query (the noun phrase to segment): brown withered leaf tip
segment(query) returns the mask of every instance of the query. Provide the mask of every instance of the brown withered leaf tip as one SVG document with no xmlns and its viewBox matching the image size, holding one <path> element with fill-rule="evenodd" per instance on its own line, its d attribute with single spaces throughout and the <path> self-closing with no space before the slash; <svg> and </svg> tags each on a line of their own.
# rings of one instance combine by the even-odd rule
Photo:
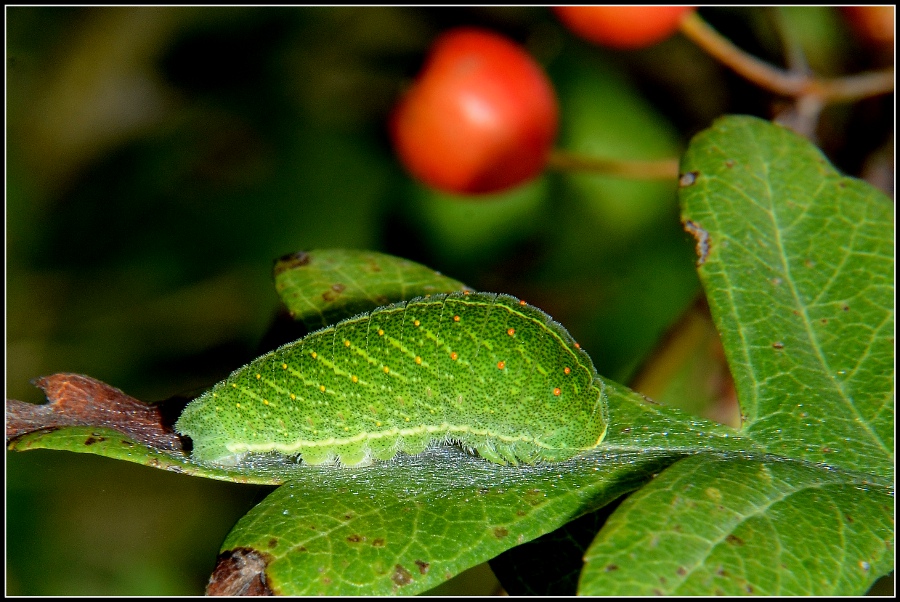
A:
<svg viewBox="0 0 900 602">
<path fill-rule="evenodd" d="M 274 594 L 266 583 L 265 569 L 268 562 L 268 556 L 250 548 L 238 548 L 219 555 L 216 566 L 211 576 L 207 587 L 206 594 L 212 596 L 270 596 Z"/>
<path fill-rule="evenodd" d="M 15 439 L 29 433 L 71 426 L 90 426 L 111 428 L 123 433 L 132 440 L 160 450 L 184 451 L 183 441 L 174 431 L 173 424 L 187 400 L 175 400 L 171 403 L 148 404 L 140 401 L 105 383 L 87 376 L 67 373 L 60 373 L 36 379 L 32 382 L 44 391 L 49 403 L 39 405 L 6 399 L 6 431 L 7 445 Z"/>
</svg>

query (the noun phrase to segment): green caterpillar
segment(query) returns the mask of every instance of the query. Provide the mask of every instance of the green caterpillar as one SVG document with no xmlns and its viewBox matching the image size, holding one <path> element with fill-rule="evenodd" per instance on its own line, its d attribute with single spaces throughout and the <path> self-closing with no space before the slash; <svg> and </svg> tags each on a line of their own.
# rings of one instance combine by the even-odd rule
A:
<svg viewBox="0 0 900 602">
<path fill-rule="evenodd" d="M 193 459 L 216 464 L 237 464 L 245 452 L 272 452 L 299 457 L 307 464 L 334 462 L 354 466 L 392 458 L 398 451 L 418 455 L 432 442 L 454 441 L 497 464 L 512 464 L 562 461 L 598 446 L 606 434 L 608 421 L 604 387 L 590 359 L 564 328 L 543 311 L 507 295 L 467 292 L 422 297 L 373 310 L 317 331 L 254 360 L 189 404 L 177 422 L 176 431 L 193 439 Z"/>
</svg>

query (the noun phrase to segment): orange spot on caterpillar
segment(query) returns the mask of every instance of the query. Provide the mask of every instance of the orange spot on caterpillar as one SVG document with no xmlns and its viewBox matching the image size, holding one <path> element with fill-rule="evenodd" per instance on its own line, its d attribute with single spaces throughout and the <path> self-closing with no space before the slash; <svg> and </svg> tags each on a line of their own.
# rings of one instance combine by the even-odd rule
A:
<svg viewBox="0 0 900 602">
<path fill-rule="evenodd" d="M 567 375 L 571 373 L 571 368 L 569 367 L 565 367 L 564 369 L 564 373 Z"/>
<path fill-rule="evenodd" d="M 465 290 L 464 289 L 463 294 L 467 296 L 470 295 L 471 291 L 467 290 Z"/>
<path fill-rule="evenodd" d="M 260 379 L 261 377 L 261 375 L 257 373 L 256 376 L 255 374 L 256 379 Z"/>
<path fill-rule="evenodd" d="M 292 393 L 291 395 L 290 393 L 290 397 L 292 400 L 296 400 L 296 395 Z"/>
<path fill-rule="evenodd" d="M 317 357 L 317 353 L 314 351 L 312 352 L 311 353 L 311 357 L 314 359 L 318 358 Z"/>
<path fill-rule="evenodd" d="M 241 407 L 241 404 L 240 403 L 236 403 L 236 407 L 239 408 Z"/>
<path fill-rule="evenodd" d="M 345 340 L 344 343 L 345 347 L 350 347 L 351 343 L 349 340 Z"/>
<path fill-rule="evenodd" d="M 320 389 L 321 392 L 325 392 L 326 391 L 326 387 L 324 385 L 320 385 L 319 389 Z"/>
<path fill-rule="evenodd" d="M 453 318 L 454 322 L 458 322 L 460 321 L 460 317 L 459 315 L 455 315 Z"/>
<path fill-rule="evenodd" d="M 581 349 L 581 348 L 580 344 L 576 342 L 577 343 L 574 343 L 575 348 L 580 349 Z"/>
<path fill-rule="evenodd" d="M 525 306 L 526 304 L 527 303 L 523 300 L 520 300 L 519 303 L 521 306 Z"/>
<path fill-rule="evenodd" d="M 561 389 L 559 388 L 554 388 L 553 393 L 555 396 L 559 396 L 561 393 Z"/>
<path fill-rule="evenodd" d="M 389 373 L 389 368 L 386 366 L 384 366 L 383 369 L 384 373 L 387 374 Z"/>
<path fill-rule="evenodd" d="M 355 375 L 354 374 L 351 378 L 352 382 L 357 383 L 358 381 L 358 377 Z"/>
<path fill-rule="evenodd" d="M 378 331 L 378 335 L 381 336 L 385 335 L 384 334 L 384 330 L 383 329 L 379 329 Z"/>
<path fill-rule="evenodd" d="M 414 326 L 418 327 L 419 325 L 420 327 L 420 321 L 418 320 L 414 320 Z"/>
<path fill-rule="evenodd" d="M 287 369 L 287 367 L 288 367 L 286 363 L 283 363 L 282 366 L 283 369 Z"/>
<path fill-rule="evenodd" d="M 497 365 L 497 368 L 501 370 L 505 368 L 505 362 L 503 361 L 499 361 Z"/>
<path fill-rule="evenodd" d="M 265 399 L 263 401 L 264 405 L 269 405 L 269 401 Z"/>
<path fill-rule="evenodd" d="M 233 382 L 231 386 L 234 388 L 237 388 L 237 385 L 234 383 Z"/>
<path fill-rule="evenodd" d="M 450 356 L 451 358 L 451 360 L 457 360 L 458 356 L 457 352 L 451 352 Z"/>
<path fill-rule="evenodd" d="M 416 356 L 415 358 L 415 362 L 418 364 L 420 364 L 422 363 L 422 359 L 420 356 Z"/>
<path fill-rule="evenodd" d="M 510 328 L 506 331 L 509 336 L 513 336 L 515 334 L 515 330 L 514 328 Z"/>
</svg>

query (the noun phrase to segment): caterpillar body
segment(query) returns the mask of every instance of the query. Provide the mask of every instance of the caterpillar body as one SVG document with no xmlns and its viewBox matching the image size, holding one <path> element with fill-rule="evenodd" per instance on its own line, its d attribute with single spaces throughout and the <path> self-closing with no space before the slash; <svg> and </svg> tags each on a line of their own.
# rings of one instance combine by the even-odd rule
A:
<svg viewBox="0 0 900 602">
<path fill-rule="evenodd" d="M 564 328 L 543 311 L 505 294 L 465 292 L 427 296 L 382 307 L 317 331 L 254 360 L 190 403 L 176 423 L 176 431 L 193 439 L 193 460 L 222 465 L 239 463 L 246 452 L 270 452 L 299 457 L 307 464 L 338 463 L 352 467 L 391 458 L 398 453 L 419 454 L 432 442 L 455 442 L 496 464 L 512 464 L 562 461 L 598 446 L 606 435 L 608 420 L 604 387 L 589 356 L 581 349 Z"/>
</svg>

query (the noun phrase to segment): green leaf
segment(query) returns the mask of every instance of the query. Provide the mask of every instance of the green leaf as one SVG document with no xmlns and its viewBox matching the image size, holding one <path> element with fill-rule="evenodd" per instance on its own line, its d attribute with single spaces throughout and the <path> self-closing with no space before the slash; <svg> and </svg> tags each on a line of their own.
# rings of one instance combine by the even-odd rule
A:
<svg viewBox="0 0 900 602">
<path fill-rule="evenodd" d="M 589 549 L 579 589 L 580 594 L 781 595 L 859 595 L 893 567 L 893 225 L 893 208 L 888 199 L 864 183 L 840 176 L 808 141 L 776 125 L 753 118 L 729 116 L 695 138 L 684 158 L 681 194 L 686 229 L 697 238 L 698 268 L 734 378 L 744 421 L 740 434 L 771 453 L 761 458 L 735 458 L 704 454 L 679 460 L 618 508 Z"/>
<path fill-rule="evenodd" d="M 26 451 L 38 449 L 50 449 L 98 455 L 139 464 L 168 471 L 220 480 L 251 484 L 279 484 L 284 481 L 277 468 L 263 468 L 250 473 L 245 471 L 201 465 L 190 461 L 188 457 L 178 452 L 157 449 L 134 440 L 114 429 L 96 426 L 70 426 L 42 431 L 36 431 L 22 436 L 9 443 L 8 449 L 12 451 Z"/>
<path fill-rule="evenodd" d="M 277 593 L 287 595 L 415 594 L 427 590 L 509 548 L 563 524 L 594 506 L 603 504 L 641 483 L 647 471 L 659 466 L 659 457 L 635 455 L 571 461 L 562 466 L 549 465 L 521 468 L 494 466 L 453 449 L 434 449 L 418 457 L 400 456 L 388 466 L 381 464 L 362 469 L 333 471 L 312 468 L 278 489 L 240 521 L 223 545 L 223 552 L 249 548 L 267 554 L 266 583 Z"/>
<path fill-rule="evenodd" d="M 613 513 L 586 556 L 587 565 L 581 576 L 580 595 L 850 595 L 865 592 L 877 578 L 893 568 L 893 496 L 887 488 L 874 486 L 857 477 L 798 462 L 722 459 L 700 454 L 677 462 L 646 486 L 633 494 Z"/>
<path fill-rule="evenodd" d="M 356 314 L 369 311 L 377 307 L 427 294 L 445 293 L 466 289 L 464 284 L 417 263 L 377 252 L 346 249 L 322 249 L 287 255 L 277 260 L 274 269 L 276 289 L 292 316 L 301 321 L 311 330 L 320 328 Z"/>
<path fill-rule="evenodd" d="M 839 175 L 811 143 L 784 128 L 751 117 L 727 117 L 696 137 L 683 160 L 681 197 L 684 221 L 709 250 L 702 253 L 698 268 L 732 370 L 745 421 L 744 432 L 776 454 L 893 478 L 894 414 L 893 205 L 888 198 L 864 182 Z"/>
</svg>

